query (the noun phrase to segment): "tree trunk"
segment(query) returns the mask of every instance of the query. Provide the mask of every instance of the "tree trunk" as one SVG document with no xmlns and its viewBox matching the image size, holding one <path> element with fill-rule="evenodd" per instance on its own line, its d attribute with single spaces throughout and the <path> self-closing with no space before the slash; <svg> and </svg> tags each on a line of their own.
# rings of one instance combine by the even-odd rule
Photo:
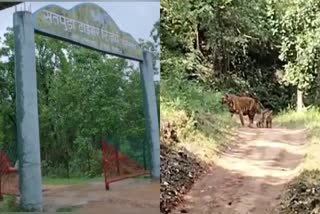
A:
<svg viewBox="0 0 320 214">
<path fill-rule="evenodd" d="M 120 167 L 119 154 L 120 146 L 119 141 L 121 141 L 117 138 L 115 138 L 116 140 L 116 147 L 115 145 L 116 150 L 116 154 L 115 154 L 117 170 L 117 175 L 120 175 Z"/>
<path fill-rule="evenodd" d="M 320 106 L 320 89 L 319 91 L 320 83 L 320 72 L 318 72 L 317 75 L 316 79 L 316 83 L 317 89 L 315 93 L 315 97 L 313 101 L 317 106 Z M 317 68 L 318 70 L 320 67 L 319 62 Z"/>
<path fill-rule="evenodd" d="M 87 151 L 87 172 L 90 172 L 91 170 L 91 165 L 90 157 L 90 153 L 89 149 L 90 151 L 89 142 L 87 142 L 87 149 L 86 147 Z"/>
<path fill-rule="evenodd" d="M 195 28 L 196 42 L 196 50 L 198 50 L 199 52 L 200 48 L 199 35 L 199 29 L 198 31 L 199 27 L 199 24 L 196 24 Z"/>
<path fill-rule="evenodd" d="M 143 161 L 144 169 L 147 170 L 147 165 L 146 150 L 146 141 L 144 138 L 143 143 Z"/>
<path fill-rule="evenodd" d="M 301 112 L 302 111 L 304 107 L 303 98 L 303 91 L 298 89 L 297 87 L 297 112 Z"/>
</svg>

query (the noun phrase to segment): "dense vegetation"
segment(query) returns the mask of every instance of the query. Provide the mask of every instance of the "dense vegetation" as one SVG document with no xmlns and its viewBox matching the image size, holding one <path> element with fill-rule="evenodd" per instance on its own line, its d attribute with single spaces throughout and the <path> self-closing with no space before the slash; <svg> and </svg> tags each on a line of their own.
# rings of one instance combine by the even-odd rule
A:
<svg viewBox="0 0 320 214">
<path fill-rule="evenodd" d="M 317 39 L 319 32 L 319 2 L 314 0 L 283 0 L 279 1 L 267 0 L 250 1 L 234 0 L 214 0 L 200 1 L 196 0 L 182 1 L 163 0 L 161 4 L 161 72 L 163 81 L 170 81 L 169 79 L 176 78 L 182 81 L 191 80 L 211 90 L 220 90 L 241 94 L 247 94 L 259 98 L 263 104 L 272 106 L 276 110 L 280 110 L 290 106 L 296 106 L 297 94 L 299 94 L 299 103 L 303 105 L 302 101 L 306 104 L 317 104 L 319 95 L 317 88 L 319 80 L 318 70 L 319 44 Z"/>
<path fill-rule="evenodd" d="M 101 138 L 106 137 L 108 141 L 120 147 L 121 152 L 133 158 L 143 164 L 149 157 L 147 150 L 148 146 L 146 140 L 143 97 L 140 81 L 139 67 L 135 66 L 129 61 L 123 59 L 107 56 L 100 53 L 43 36 L 36 35 L 36 63 L 38 87 L 38 103 L 40 126 L 40 132 L 42 167 L 43 175 L 64 177 L 79 176 L 100 176 L 102 172 Z M 1 41 L 0 56 L 0 148 L 4 149 L 13 162 L 17 160 L 15 109 L 14 50 L 13 34 L 12 29 L 8 29 Z M 157 48 L 159 41 L 157 21 L 150 35 L 154 41 L 140 41 L 142 47 L 152 52 L 155 58 L 159 59 Z M 159 83 L 156 88 L 159 94 Z"/>
</svg>

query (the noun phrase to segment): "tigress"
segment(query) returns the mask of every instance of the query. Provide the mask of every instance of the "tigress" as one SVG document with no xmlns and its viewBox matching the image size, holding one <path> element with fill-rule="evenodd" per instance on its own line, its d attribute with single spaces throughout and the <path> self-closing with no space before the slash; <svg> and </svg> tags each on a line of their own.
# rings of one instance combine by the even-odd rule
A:
<svg viewBox="0 0 320 214">
<path fill-rule="evenodd" d="M 236 114 L 236 110 L 233 107 L 233 100 L 238 98 L 240 96 L 232 95 L 226 95 L 222 97 L 222 104 L 227 104 L 228 106 L 229 112 L 231 113 L 231 117 L 233 117 L 233 114 Z"/>
<path fill-rule="evenodd" d="M 244 126 L 244 122 L 243 117 L 247 115 L 249 118 L 249 127 L 253 127 L 252 126 L 254 120 L 255 114 L 261 111 L 260 109 L 261 109 L 259 105 L 255 99 L 250 97 L 244 96 L 240 97 L 240 96 L 226 94 L 226 95 L 222 97 L 222 103 L 227 104 L 230 112 L 232 115 L 235 114 L 239 114 L 240 119 L 242 126 Z"/>
</svg>

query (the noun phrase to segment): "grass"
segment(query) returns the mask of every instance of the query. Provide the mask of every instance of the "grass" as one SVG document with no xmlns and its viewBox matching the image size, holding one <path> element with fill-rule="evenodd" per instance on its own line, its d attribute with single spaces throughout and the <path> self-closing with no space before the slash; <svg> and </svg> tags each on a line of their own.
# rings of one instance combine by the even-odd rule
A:
<svg viewBox="0 0 320 214">
<path fill-rule="evenodd" d="M 0 202 L 0 213 L 7 212 L 17 212 L 21 211 L 18 204 L 17 205 L 16 197 L 14 196 L 9 196 L 5 195 L 3 201 Z"/>
<path fill-rule="evenodd" d="M 316 108 L 310 108 L 303 112 L 296 112 L 291 110 L 280 113 L 275 119 L 276 123 L 289 128 L 307 128 L 308 132 L 308 139 L 309 143 L 303 165 L 303 170 L 320 170 L 320 113 L 320 109 Z"/>
<path fill-rule="evenodd" d="M 288 191 L 285 192 L 281 200 L 281 204 L 279 206 L 282 214 L 289 213 L 314 213 L 310 210 L 306 210 L 302 211 L 301 206 L 297 206 L 297 204 L 292 203 L 292 197 L 296 197 L 301 199 L 308 203 L 303 206 L 310 208 L 314 202 L 315 202 L 314 206 L 318 206 L 318 202 L 314 201 L 312 201 L 315 196 L 312 194 L 307 194 L 300 190 L 306 186 L 309 188 L 314 189 L 319 186 L 320 176 L 320 118 L 320 108 L 310 108 L 307 110 L 302 112 L 288 111 L 283 112 L 275 118 L 275 122 L 283 126 L 290 128 L 307 128 L 308 132 L 308 146 L 306 149 L 306 154 L 304 158 L 303 166 L 301 174 L 296 177 L 290 184 L 288 187 Z"/>
<path fill-rule="evenodd" d="M 233 131 L 233 128 L 236 127 L 236 123 L 231 119 L 230 114 L 221 104 L 222 92 L 208 90 L 199 85 L 188 82 L 177 83 L 177 81 L 169 82 L 172 80 L 162 80 L 160 98 L 160 113 L 161 123 L 167 121 L 175 123 L 178 137 L 180 142 L 174 146 L 179 147 L 183 147 L 196 156 L 202 161 L 206 163 L 211 163 L 218 152 L 223 147 L 230 142 L 228 138 Z"/>
<path fill-rule="evenodd" d="M 211 163 L 216 155 L 224 146 L 228 144 L 228 138 L 226 137 L 230 132 L 231 128 L 233 127 L 232 120 L 230 120 L 230 114 L 220 113 L 222 114 L 201 114 L 194 120 L 190 118 L 184 127 L 180 122 L 186 120 L 186 113 L 183 111 L 177 111 L 167 118 L 175 118 L 172 119 L 176 124 L 180 124 L 180 128 L 178 130 L 178 135 L 181 142 L 177 145 L 186 148 L 190 152 L 197 156 L 198 158 L 207 163 Z M 198 122 L 197 128 L 191 126 L 194 122 Z"/>
<path fill-rule="evenodd" d="M 284 111 L 279 114 L 275 119 L 275 121 L 279 124 L 284 126 L 293 128 L 298 127 L 305 127 L 311 129 L 315 129 L 320 128 L 320 110 L 319 108 L 311 107 L 302 112 L 297 112 L 293 110 Z"/>
<path fill-rule="evenodd" d="M 43 184 L 52 185 L 63 185 L 80 184 L 87 184 L 92 182 L 103 181 L 103 177 L 89 178 L 84 178 L 86 177 L 80 178 L 58 178 L 44 177 L 42 181 Z"/>
<path fill-rule="evenodd" d="M 56 212 L 73 212 L 81 208 L 81 206 L 71 206 L 69 207 L 63 207 L 56 210 Z"/>
<path fill-rule="evenodd" d="M 42 183 L 46 185 L 63 185 L 82 184 L 88 184 L 94 182 L 104 182 L 104 177 L 86 178 L 87 177 L 77 178 L 59 178 L 53 177 L 55 178 L 49 177 L 45 177 L 43 178 L 42 179 Z M 139 176 L 133 178 L 136 179 L 142 180 L 145 179 L 150 179 L 150 175 L 143 175 Z"/>
</svg>

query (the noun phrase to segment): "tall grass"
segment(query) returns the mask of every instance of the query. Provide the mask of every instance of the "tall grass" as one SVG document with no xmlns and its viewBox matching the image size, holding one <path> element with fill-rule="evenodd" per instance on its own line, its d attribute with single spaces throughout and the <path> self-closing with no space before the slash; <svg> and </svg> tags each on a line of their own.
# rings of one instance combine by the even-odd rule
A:
<svg viewBox="0 0 320 214">
<path fill-rule="evenodd" d="M 161 84 L 160 97 L 161 121 L 167 121 L 174 122 L 177 128 L 178 136 L 181 142 L 176 146 L 182 146 L 206 162 L 211 162 L 217 151 L 228 142 L 226 137 L 235 125 L 226 109 L 221 103 L 222 92 L 211 90 L 198 84 L 183 80 L 162 80 Z"/>
<path fill-rule="evenodd" d="M 0 213 L 13 212 L 18 212 L 23 210 L 20 209 L 15 196 L 4 196 L 3 202 L 2 200 L 0 203 Z"/>
<path fill-rule="evenodd" d="M 281 125 L 294 128 L 297 127 L 305 127 L 311 130 L 320 128 L 320 109 L 315 107 L 311 107 L 301 112 L 297 112 L 294 110 L 288 110 L 280 112 L 275 119 L 275 123 L 276 122 Z M 316 134 L 318 133 L 313 133 Z"/>
<path fill-rule="evenodd" d="M 293 110 L 289 110 L 281 112 L 275 119 L 275 122 L 282 126 L 293 128 L 307 128 L 308 132 L 308 140 L 309 144 L 307 150 L 304 162 L 304 170 L 320 170 L 320 113 L 320 109 L 315 107 L 311 107 L 306 110 L 302 112 L 296 112 Z M 320 177 L 320 172 L 319 175 Z"/>
</svg>

